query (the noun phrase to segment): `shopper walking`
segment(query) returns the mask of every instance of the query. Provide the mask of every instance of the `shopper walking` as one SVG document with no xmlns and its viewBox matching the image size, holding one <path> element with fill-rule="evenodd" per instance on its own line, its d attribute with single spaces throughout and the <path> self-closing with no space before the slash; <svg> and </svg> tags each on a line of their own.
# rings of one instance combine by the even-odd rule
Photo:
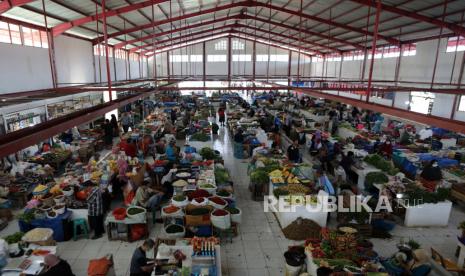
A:
<svg viewBox="0 0 465 276">
<path fill-rule="evenodd" d="M 124 133 L 127 133 L 131 124 L 131 118 L 129 113 L 125 112 L 126 113 L 123 113 L 121 120 L 121 124 L 123 128 Z"/>
<path fill-rule="evenodd" d="M 113 139 L 113 128 L 109 120 L 107 119 L 106 119 L 104 124 L 103 125 L 104 136 L 105 144 L 108 147 L 112 145 Z"/>
<path fill-rule="evenodd" d="M 225 111 L 223 107 L 220 107 L 218 110 L 219 121 L 221 126 L 224 126 L 225 124 Z"/>
<path fill-rule="evenodd" d="M 118 137 L 119 135 L 119 128 L 117 119 L 114 113 L 113 115 L 112 113 L 110 123 L 112 127 L 113 131 L 113 137 Z"/>
<path fill-rule="evenodd" d="M 172 108 L 171 110 L 170 117 L 173 125 L 174 125 L 177 119 L 177 114 L 175 108 Z"/>
<path fill-rule="evenodd" d="M 87 198 L 88 208 L 88 217 L 90 228 L 94 231 L 94 235 L 91 239 L 97 239 L 101 237 L 104 232 L 103 210 L 103 206 L 102 193 L 100 187 L 96 186 L 92 187 L 89 193 Z"/>
</svg>

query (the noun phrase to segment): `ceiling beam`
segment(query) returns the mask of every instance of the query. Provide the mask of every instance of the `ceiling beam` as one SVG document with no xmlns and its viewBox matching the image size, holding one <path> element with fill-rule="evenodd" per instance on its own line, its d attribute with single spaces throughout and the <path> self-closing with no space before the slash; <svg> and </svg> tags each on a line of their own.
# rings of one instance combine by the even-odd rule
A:
<svg viewBox="0 0 465 276">
<path fill-rule="evenodd" d="M 100 14 L 85 17 L 74 20 L 60 24 L 52 28 L 52 32 L 54 36 L 56 36 L 70 29 L 90 22 L 95 21 L 103 17 L 103 13 L 98 13 Z M 153 5 L 157 5 L 164 2 L 166 2 L 169 0 L 151 0 L 129 5 L 115 9 L 111 11 L 106 12 L 106 16 L 109 17 L 120 15 L 129 12 L 147 7 Z"/>
<path fill-rule="evenodd" d="M 221 18 L 202 22 L 188 26 L 181 27 L 166 31 L 163 31 L 159 33 L 151 34 L 146 36 L 120 43 L 116 44 L 114 48 L 121 48 L 128 44 L 144 41 L 149 39 L 158 37 L 181 31 L 204 26 L 217 23 L 220 22 L 240 18 L 240 15 L 236 15 L 234 16 L 225 17 Z M 137 46 L 139 47 L 131 48 L 131 51 L 135 51 L 144 47 L 145 46 Z"/>
<path fill-rule="evenodd" d="M 159 45 L 167 42 L 171 42 L 174 40 L 180 40 L 185 38 L 189 38 L 194 36 L 212 32 L 211 29 L 201 31 L 181 36 L 178 36 L 172 39 L 171 38 L 158 42 L 157 45 Z M 230 28 L 247 28 L 252 30 L 256 29 L 251 26 L 243 24 L 229 24 L 214 29 L 213 32 L 221 29 Z M 278 40 L 270 40 L 276 43 L 282 43 L 283 45 L 287 45 L 298 49 L 299 47 L 297 45 L 290 43 L 283 42 Z M 303 50 L 314 53 L 318 54 L 322 54 L 321 52 L 311 49 L 303 47 L 300 47 Z M 151 45 L 149 45 L 144 47 L 145 50 L 141 52 L 142 55 L 147 54 L 145 53 L 154 51 L 150 49 Z M 238 33 L 247 34 L 247 33 L 234 30 L 229 32 L 231 34 Z M 257 38 L 264 39 L 268 40 L 268 38 L 261 36 L 256 36 Z M 182 44 L 186 41 L 179 41 L 179 42 L 170 45 Z M 157 49 L 162 49 L 167 47 L 166 45 L 164 46 L 157 47 Z M 288 37 L 288 38 L 296 40 L 296 38 Z M 197 40 L 200 38 L 195 38 L 191 40 Z M 287 48 L 279 47 L 284 49 L 289 50 Z M 264 30 L 258 30 L 262 32 Z M 251 35 L 254 36 L 256 35 Z"/>
<path fill-rule="evenodd" d="M 190 42 L 197 41 L 201 39 L 219 35 L 224 34 L 229 34 L 234 37 L 251 41 L 256 41 L 263 44 L 270 45 L 274 47 L 289 50 L 289 48 L 279 46 L 279 44 L 296 49 L 296 52 L 299 46 L 291 43 L 285 43 L 281 41 L 277 40 L 270 40 L 266 37 L 261 36 L 251 33 L 240 31 L 234 29 L 217 33 L 211 33 L 211 30 L 205 30 L 200 33 L 209 33 L 211 34 L 200 37 L 193 38 L 188 40 L 181 41 L 167 45 L 164 45 L 156 47 L 155 50 L 160 52 L 165 52 L 173 49 L 171 47 L 181 48 L 198 43 L 192 43 L 188 45 L 182 45 L 185 43 Z M 232 25 L 227 25 L 216 28 L 216 30 L 221 29 L 225 27 L 237 27 L 237 25 L 230 24 Z M 308 52 L 316 52 L 312 49 L 300 47 L 301 50 Z M 160 44 L 167 42 L 171 42 L 177 38 L 162 40 Z M 153 52 L 153 48 L 148 50 L 141 52 L 142 55 Z M 254 39 L 248 38 L 240 35 L 248 36 L 254 38 Z M 154 54 L 149 54 L 148 57 L 152 56 Z M 214 40 L 218 38 L 214 38 L 210 40 Z M 307 55 L 306 53 L 302 53 L 303 55 Z M 257 39 L 263 40 L 263 42 L 258 40 Z M 209 39 L 204 41 L 210 41 Z"/>
<path fill-rule="evenodd" d="M 386 11 L 406 17 L 408 17 L 420 21 L 428 23 L 435 25 L 439 27 L 447 28 L 459 35 L 465 36 L 465 28 L 461 26 L 452 23 L 444 22 L 440 20 L 405 10 L 395 7 L 384 4 L 381 4 L 382 11 Z M 350 0 L 352 1 L 367 6 L 376 7 L 376 1 L 368 0 Z"/>
<path fill-rule="evenodd" d="M 310 20 L 319 22 L 330 25 L 350 31 L 360 33 L 365 35 L 374 36 L 374 33 L 367 30 L 362 29 L 354 27 L 341 23 L 314 16 L 307 14 L 273 5 L 269 3 L 266 3 L 254 1 L 255 6 L 256 5 L 265 7 L 286 13 L 304 18 Z M 384 40 L 392 44 L 396 45 L 400 45 L 400 41 L 394 38 L 378 35 L 379 38 Z"/>
<path fill-rule="evenodd" d="M 307 34 L 311 36 L 316 36 L 320 37 L 324 39 L 327 39 L 344 44 L 344 45 L 348 45 L 360 50 L 364 49 L 365 48 L 361 45 L 353 43 L 340 39 L 333 37 L 328 36 L 322 33 L 320 33 L 314 32 L 308 29 L 303 29 L 299 30 L 299 28 L 285 24 L 253 16 L 248 15 L 244 15 L 246 19 L 251 19 L 263 22 L 268 24 L 272 24 L 282 28 L 284 28 Z M 312 42 L 316 45 L 321 45 L 318 47 L 323 47 L 328 48 L 328 46 L 322 46 L 322 44 Z M 335 49 L 337 48 L 332 48 Z"/>
<path fill-rule="evenodd" d="M 241 1 L 243 2 L 238 2 L 212 8 L 201 11 L 191 13 L 180 16 L 177 16 L 170 18 L 153 22 L 135 27 L 129 28 L 123 32 L 117 32 L 109 34 L 108 38 L 113 38 L 124 34 L 134 32 L 145 29 L 165 24 L 172 23 L 173 21 L 177 21 L 186 19 L 207 14 L 217 11 L 225 10 L 246 5 L 250 1 Z"/>
<path fill-rule="evenodd" d="M 33 0 L 5 0 L 1 2 L 0 3 L 0 14 L 4 13 L 11 9 L 15 7 L 18 7 L 29 3 L 35 1 Z"/>
<path fill-rule="evenodd" d="M 261 19 L 251 16 L 240 14 L 232 15 L 228 17 L 224 17 L 187 26 L 171 30 L 158 33 L 132 40 L 120 43 L 115 45 L 116 48 L 121 48 L 128 44 L 132 44 L 141 41 L 147 40 L 153 38 L 160 37 L 171 33 L 178 32 L 217 23 L 220 22 L 230 20 L 250 19 L 257 20 L 257 19 L 262 22 L 269 23 L 269 21 Z M 314 43 L 312 41 L 304 40 L 303 42 L 307 44 L 322 48 L 327 49 L 331 51 L 338 51 L 338 49 L 336 48 L 329 47 L 325 45 Z M 273 36 L 277 36 L 289 39 L 296 40 L 296 37 L 286 35 L 274 32 L 270 32 Z M 253 27 L 249 25 L 241 25 L 241 27 L 246 27 L 250 29 L 262 32 L 269 33 L 266 30 L 258 28 Z M 141 45 L 131 49 L 130 51 L 135 51 L 139 49 L 145 48 L 150 46 Z M 323 54 L 322 52 L 315 50 L 319 54 Z M 272 25 L 275 22 L 271 22 Z"/>
</svg>

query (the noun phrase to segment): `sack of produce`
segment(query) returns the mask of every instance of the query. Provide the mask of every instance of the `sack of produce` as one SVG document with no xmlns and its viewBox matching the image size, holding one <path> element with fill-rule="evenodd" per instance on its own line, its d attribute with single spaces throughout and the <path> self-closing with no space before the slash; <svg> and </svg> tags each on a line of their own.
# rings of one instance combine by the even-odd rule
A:
<svg viewBox="0 0 465 276">
<path fill-rule="evenodd" d="M 214 196 L 209 198 L 209 205 L 213 206 L 216 209 L 224 209 L 227 205 L 227 201 L 222 198 L 217 196 Z"/>
<path fill-rule="evenodd" d="M 208 184 L 203 184 L 199 185 L 199 188 L 207 191 L 210 195 L 214 195 L 216 194 L 217 186 L 212 184 L 210 184 L 206 183 Z"/>
<path fill-rule="evenodd" d="M 221 209 L 217 209 L 211 213 L 211 219 L 212 225 L 216 227 L 217 228 L 224 230 L 229 229 L 231 226 L 231 216 L 229 212 L 225 210 Z"/>
<path fill-rule="evenodd" d="M 165 227 L 165 229 L 166 237 L 169 239 L 174 239 L 183 238 L 185 235 L 185 230 L 184 226 L 179 225 L 175 224 L 170 224 Z"/>
<path fill-rule="evenodd" d="M 235 223 L 240 224 L 242 220 L 242 213 L 241 209 L 232 207 L 226 207 L 225 210 L 229 212 L 231 216 L 231 222 Z"/>
<path fill-rule="evenodd" d="M 182 208 L 173 205 L 169 205 L 169 206 L 162 208 L 161 213 L 162 218 L 171 217 L 180 217 L 184 215 Z"/>
<path fill-rule="evenodd" d="M 202 189 L 198 189 L 194 191 L 192 191 L 187 193 L 188 199 L 191 200 L 197 198 L 209 197 L 210 195 L 211 194 L 207 191 Z"/>
<path fill-rule="evenodd" d="M 189 202 L 186 196 L 182 195 L 178 195 L 173 197 L 171 201 L 172 201 L 172 205 L 179 207 L 185 207 Z"/>
<path fill-rule="evenodd" d="M 211 225 L 210 214 L 213 209 L 213 207 L 209 205 L 205 206 L 197 206 L 190 204 L 185 208 L 186 214 L 185 218 L 186 224 L 187 225 L 192 226 Z"/>
<path fill-rule="evenodd" d="M 198 198 L 194 198 L 191 202 L 192 205 L 199 206 L 205 206 L 207 205 L 209 201 L 208 202 L 208 198 L 204 197 L 200 197 Z"/>
<path fill-rule="evenodd" d="M 127 208 L 126 213 L 127 217 L 132 219 L 139 220 L 145 220 L 146 218 L 146 209 L 138 206 L 131 206 Z"/>
<path fill-rule="evenodd" d="M 218 196 L 225 199 L 229 199 L 232 198 L 232 193 L 224 189 L 221 190 L 216 193 L 217 197 Z"/>
<path fill-rule="evenodd" d="M 51 242 L 53 242 L 53 230 L 48 228 L 36 228 L 32 230 L 31 230 L 25 234 L 22 238 L 22 241 L 35 244 L 42 245 L 50 245 Z"/>
<path fill-rule="evenodd" d="M 74 193 L 74 187 L 72 186 L 67 186 L 62 189 L 63 195 L 66 195 L 64 196 L 69 197 L 73 195 Z"/>
</svg>

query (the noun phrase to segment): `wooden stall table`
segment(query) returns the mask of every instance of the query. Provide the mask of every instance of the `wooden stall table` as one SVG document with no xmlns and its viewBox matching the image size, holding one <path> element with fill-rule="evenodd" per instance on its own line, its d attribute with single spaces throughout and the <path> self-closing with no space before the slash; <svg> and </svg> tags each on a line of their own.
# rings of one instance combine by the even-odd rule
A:
<svg viewBox="0 0 465 276">
<path fill-rule="evenodd" d="M 109 240 L 119 240 L 128 241 L 128 242 L 132 241 L 130 236 L 131 234 L 131 226 L 143 224 L 145 228 L 145 238 L 148 238 L 149 232 L 147 221 L 147 215 L 145 215 L 143 219 L 136 219 L 127 217 L 123 220 L 117 220 L 111 213 L 107 215 L 105 220 L 105 224 Z M 118 231 L 118 229 L 122 229 L 125 231 Z"/>
</svg>

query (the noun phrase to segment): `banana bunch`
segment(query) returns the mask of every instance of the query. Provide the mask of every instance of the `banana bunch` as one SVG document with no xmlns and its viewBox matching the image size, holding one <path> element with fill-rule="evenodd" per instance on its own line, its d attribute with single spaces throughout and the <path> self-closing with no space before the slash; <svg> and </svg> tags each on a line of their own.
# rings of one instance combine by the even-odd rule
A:
<svg viewBox="0 0 465 276">
<path fill-rule="evenodd" d="M 281 170 L 277 169 L 269 173 L 270 178 L 271 177 L 275 177 L 278 178 L 283 176 L 283 172 Z"/>
</svg>

